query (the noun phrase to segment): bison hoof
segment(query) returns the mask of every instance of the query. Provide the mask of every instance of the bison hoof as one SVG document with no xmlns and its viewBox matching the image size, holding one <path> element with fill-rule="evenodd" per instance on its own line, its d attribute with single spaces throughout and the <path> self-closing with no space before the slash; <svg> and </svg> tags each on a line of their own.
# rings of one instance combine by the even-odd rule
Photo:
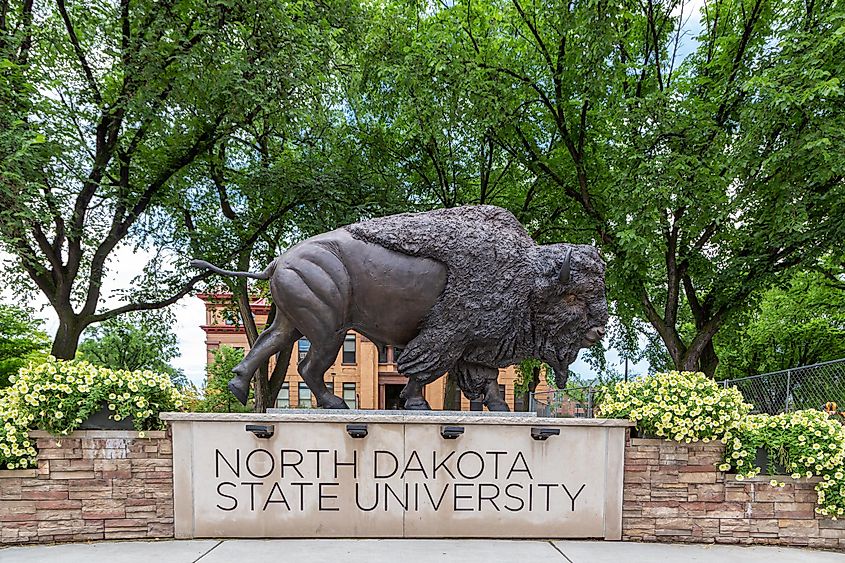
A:
<svg viewBox="0 0 845 563">
<path fill-rule="evenodd" d="M 348 406 L 344 400 L 332 394 L 330 397 L 320 402 L 320 406 L 324 409 L 348 409 Z"/>
<path fill-rule="evenodd" d="M 229 391 L 245 406 L 247 403 L 249 392 L 249 382 L 245 383 L 239 378 L 235 377 L 229 381 L 228 386 Z"/>
<path fill-rule="evenodd" d="M 423 397 L 414 397 L 407 399 L 404 405 L 404 410 L 431 410 L 431 407 Z"/>
<path fill-rule="evenodd" d="M 485 402 L 485 406 L 487 407 L 488 411 L 499 412 L 508 412 L 510 411 L 509 407 L 506 402 L 500 400 L 497 401 L 493 401 Z"/>
</svg>

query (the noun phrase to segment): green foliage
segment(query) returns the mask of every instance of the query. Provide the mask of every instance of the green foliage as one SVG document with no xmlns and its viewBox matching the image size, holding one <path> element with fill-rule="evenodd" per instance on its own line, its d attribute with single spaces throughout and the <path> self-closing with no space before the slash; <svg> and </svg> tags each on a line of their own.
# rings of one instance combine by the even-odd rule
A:
<svg viewBox="0 0 845 563">
<path fill-rule="evenodd" d="M 514 383 L 514 394 L 524 394 L 530 391 L 540 382 L 542 374 L 546 374 L 547 381 L 551 372 L 545 364 L 539 360 L 535 359 L 526 359 L 515 366 L 517 377 Z M 548 384 L 553 387 L 553 375 L 550 376 L 552 381 Z"/>
<path fill-rule="evenodd" d="M 31 421 L 29 417 L 19 409 L 17 396 L 13 401 L 8 388 L 1 388 L 0 393 L 0 441 L 0 469 L 23 469 L 35 466 L 37 453 L 34 442 L 30 440 L 28 434 Z"/>
<path fill-rule="evenodd" d="M 781 370 L 845 357 L 845 291 L 830 285 L 822 274 L 802 271 L 797 273 L 786 285 L 773 287 L 764 293 L 757 306 L 737 318 L 717 340 L 717 350 L 721 360 L 719 375 L 723 378 L 734 378 Z"/>
<path fill-rule="evenodd" d="M 718 467 L 719 471 L 734 471 L 739 481 L 762 474 L 777 475 L 785 471 L 793 479 L 823 478 L 816 486 L 818 505 L 817 512 L 835 519 L 845 513 L 845 426 L 821 410 L 802 410 L 774 415 L 749 413 L 752 406 L 744 402 L 739 391 L 734 388 L 725 388 L 702 374 L 671 372 L 655 375 L 629 383 L 619 383 L 608 389 L 599 407 L 602 418 L 626 418 L 636 423 L 637 429 L 643 433 L 687 443 L 720 439 L 725 445 L 724 459 Z M 768 467 L 757 466 L 757 453 L 762 449 L 768 453 Z M 785 482 L 774 479 L 769 483 L 773 487 L 785 487 Z"/>
<path fill-rule="evenodd" d="M 845 93 L 838 78 L 845 64 L 844 6 L 840 0 L 828 0 L 808 7 L 788 1 L 711 2 L 697 14 L 682 2 L 597 4 L 592 2 L 459 1 L 438 6 L 386 2 L 376 7 L 361 55 L 359 89 L 351 104 L 361 140 L 373 153 L 374 169 L 399 176 L 410 189 L 414 205 L 446 205 L 483 201 L 509 206 L 540 242 L 597 242 L 608 261 L 608 288 L 616 317 L 630 330 L 645 320 L 677 369 L 701 369 L 712 377 L 719 362 L 711 340 L 725 323 L 797 264 L 808 263 L 837 245 L 845 234 L 845 158 L 838 148 L 845 144 Z M 686 38 L 689 17 L 701 24 L 694 42 Z"/>
<path fill-rule="evenodd" d="M 71 358 L 84 328 L 131 310 L 164 307 L 209 277 L 188 269 L 187 258 L 198 257 L 242 269 L 260 266 L 303 237 L 367 216 L 466 203 L 494 203 L 511 209 L 539 242 L 598 243 L 608 263 L 608 291 L 629 359 L 634 357 L 638 331 L 653 335 L 651 354 L 676 368 L 714 374 L 720 359 L 713 337 L 796 269 L 831 254 L 845 237 L 845 111 L 845 93 L 840 78 L 845 67 L 845 7 L 842 0 L 797 3 L 786 0 L 714 0 L 697 12 L 679 0 L 660 3 L 466 0 L 445 3 L 248 1 L 205 3 L 196 0 L 35 4 L 5 0 L 0 41 L 0 247 L 17 258 L 12 282 L 46 295 L 61 321 L 52 353 Z M 120 307 L 100 309 L 110 256 L 123 243 L 156 251 Z M 245 295 L 245 283 L 230 287 Z"/>
<path fill-rule="evenodd" d="M 214 360 L 207 368 L 208 378 L 203 391 L 203 397 L 197 404 L 195 408 L 196 412 L 251 412 L 253 408 L 254 394 L 252 388 L 246 406 L 242 405 L 227 388 L 228 383 L 233 375 L 231 370 L 244 358 L 244 351 L 224 345 L 213 352 Z"/>
<path fill-rule="evenodd" d="M 335 73 L 347 38 L 357 21 L 356 4 L 345 2 L 318 4 L 287 1 L 204 2 L 197 0 L 69 3 L 62 0 L 42 4 L 19 0 L 2 0 L 0 24 L 0 248 L 15 257 L 5 277 L 20 291 L 41 291 L 55 309 L 60 321 L 52 353 L 72 359 L 81 333 L 88 326 L 130 311 L 166 307 L 210 275 L 189 269 L 188 260 L 201 254 L 223 263 L 260 241 L 271 248 L 294 228 L 273 228 L 281 218 L 297 217 L 312 230 L 322 221 L 342 220 L 341 208 L 360 210 L 372 198 L 356 188 L 346 191 L 354 147 L 336 147 L 335 123 L 342 112 L 335 99 Z M 153 256 L 119 307 L 102 308 L 102 288 L 114 250 L 123 246 L 148 249 Z M 242 215 L 228 236 L 220 236 L 226 213 Z M 227 190 L 232 175 L 243 190 Z M 230 158 L 219 158 L 223 146 L 230 146 Z M 326 163 L 327 151 L 338 159 Z"/>
<path fill-rule="evenodd" d="M 172 367 L 169 362 L 179 355 L 177 338 L 172 329 L 172 316 L 159 313 L 132 313 L 107 320 L 87 330 L 79 347 L 77 358 L 108 368 L 133 371 L 138 370 L 149 370 L 168 374 L 173 382 L 180 387 L 187 385 L 187 379 L 182 371 Z"/>
<path fill-rule="evenodd" d="M 56 434 L 67 434 L 76 428 L 105 402 L 115 421 L 131 417 L 137 430 L 161 429 L 164 423 L 157 418 L 160 412 L 178 410 L 182 405 L 182 397 L 167 375 L 146 370 L 127 371 L 98 367 L 84 361 L 73 360 L 65 361 L 49 357 L 45 363 L 21 369 L 14 379 L 14 384 L 9 391 L 10 400 L 17 398 L 21 412 L 31 417 L 33 427 Z"/>
<path fill-rule="evenodd" d="M 38 362 L 46 358 L 49 347 L 49 338 L 41 327 L 42 323 L 33 317 L 32 312 L 22 308 L 8 305 L 0 305 L 0 388 L 10 385 L 10 377 L 27 363 Z"/>
</svg>

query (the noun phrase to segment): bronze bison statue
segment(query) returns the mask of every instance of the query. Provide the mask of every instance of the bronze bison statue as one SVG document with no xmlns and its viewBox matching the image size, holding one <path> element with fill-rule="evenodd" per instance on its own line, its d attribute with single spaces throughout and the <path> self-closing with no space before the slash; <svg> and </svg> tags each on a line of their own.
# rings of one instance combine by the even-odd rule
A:
<svg viewBox="0 0 845 563">
<path fill-rule="evenodd" d="M 603 262 L 593 246 L 564 244 L 536 245 L 512 213 L 494 206 L 482 205 L 403 214 L 360 222 L 307 239 L 289 249 L 260 273 L 225 271 L 201 260 L 191 263 L 221 274 L 268 280 L 278 313 L 234 372 L 228 388 L 245 404 L 251 379 L 258 368 L 274 354 L 287 359 L 295 342 L 304 335 L 312 344 L 297 370 L 323 408 L 347 408 L 344 401 L 330 392 L 323 382 L 324 372 L 334 363 L 347 331 L 352 329 L 379 343 L 404 347 L 397 368 L 409 381 L 402 393 L 406 409 L 429 409 L 421 388 L 448 372 L 457 375 L 459 387 L 470 400 L 482 400 L 489 410 L 509 410 L 497 387 L 498 369 L 535 357 L 552 366 L 558 388 L 566 383 L 569 364 L 575 360 L 580 348 L 592 346 L 603 337 L 608 316 L 605 295 Z"/>
</svg>

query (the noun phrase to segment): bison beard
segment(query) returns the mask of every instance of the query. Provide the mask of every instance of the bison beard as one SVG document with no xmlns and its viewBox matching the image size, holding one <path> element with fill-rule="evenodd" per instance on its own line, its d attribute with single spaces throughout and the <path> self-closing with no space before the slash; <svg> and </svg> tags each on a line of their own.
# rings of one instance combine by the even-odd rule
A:
<svg viewBox="0 0 845 563">
<path fill-rule="evenodd" d="M 414 214 L 401 214 L 352 224 L 344 228 L 355 238 L 409 255 L 438 260 L 447 267 L 447 283 L 436 304 L 426 317 L 417 335 L 407 346 L 398 361 L 399 371 L 425 385 L 452 369 L 464 394 L 471 399 L 481 398 L 489 381 L 497 377 L 498 369 L 531 357 L 538 357 L 564 370 L 576 357 L 584 336 L 591 328 L 604 325 L 607 319 L 603 282 L 604 266 L 593 247 L 570 244 L 572 279 L 562 284 L 557 276 L 563 265 L 562 245 L 538 246 L 510 212 L 494 206 L 469 206 Z M 569 307 L 564 304 L 566 294 L 580 294 L 586 297 L 587 307 Z"/>
</svg>

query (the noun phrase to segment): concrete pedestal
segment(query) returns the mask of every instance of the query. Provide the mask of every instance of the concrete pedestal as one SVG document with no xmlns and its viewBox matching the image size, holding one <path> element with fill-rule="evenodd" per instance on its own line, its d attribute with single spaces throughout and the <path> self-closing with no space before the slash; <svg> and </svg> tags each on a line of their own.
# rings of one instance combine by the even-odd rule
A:
<svg viewBox="0 0 845 563">
<path fill-rule="evenodd" d="M 173 446 L 175 534 L 177 538 L 224 537 L 388 537 L 591 538 L 621 539 L 622 490 L 626 420 L 552 419 L 529 416 L 477 416 L 466 413 L 386 414 L 363 411 L 329 412 L 289 411 L 270 414 L 232 414 L 164 413 L 161 417 L 173 425 Z"/>
</svg>

